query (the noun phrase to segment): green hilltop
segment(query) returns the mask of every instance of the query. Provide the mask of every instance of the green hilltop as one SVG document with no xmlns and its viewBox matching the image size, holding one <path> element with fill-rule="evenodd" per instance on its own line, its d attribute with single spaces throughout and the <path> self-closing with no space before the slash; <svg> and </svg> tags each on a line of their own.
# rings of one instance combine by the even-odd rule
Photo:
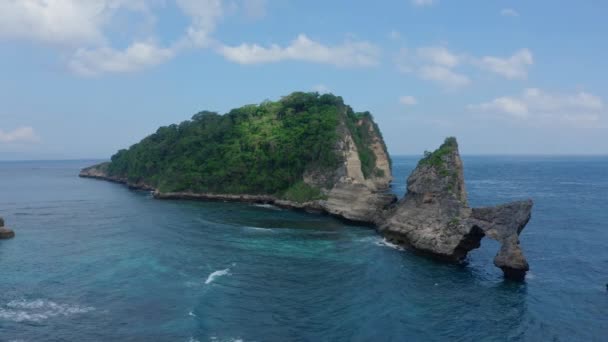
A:
<svg viewBox="0 0 608 342">
<path fill-rule="evenodd" d="M 373 138 L 372 131 L 380 133 L 369 112 L 356 113 L 337 96 L 329 94 L 295 92 L 276 101 L 267 101 L 234 109 L 223 115 L 214 112 L 204 111 L 197 113 L 190 120 L 160 128 L 154 133 L 129 148 L 115 153 L 106 169 L 110 176 L 123 178 L 132 183 L 143 183 L 165 192 L 175 192 L 188 191 L 200 193 L 269 194 L 299 201 L 322 198 L 321 190 L 303 182 L 303 175 L 308 170 L 331 173 L 344 163 L 344 157 L 336 148 L 341 132 L 346 129 L 350 132 L 358 151 L 362 172 L 366 178 L 381 174 L 382 170 L 376 169 L 376 157 L 370 146 Z"/>
</svg>

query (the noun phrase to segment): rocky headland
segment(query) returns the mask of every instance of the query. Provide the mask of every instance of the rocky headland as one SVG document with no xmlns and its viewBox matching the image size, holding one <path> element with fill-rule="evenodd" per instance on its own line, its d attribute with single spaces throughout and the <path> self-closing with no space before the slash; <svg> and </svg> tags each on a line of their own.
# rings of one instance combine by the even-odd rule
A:
<svg viewBox="0 0 608 342">
<path fill-rule="evenodd" d="M 112 161 L 85 168 L 80 173 L 80 177 L 101 179 L 124 184 L 131 188 L 153 191 L 154 198 L 164 199 L 215 200 L 273 204 L 281 207 L 328 214 L 350 221 L 374 226 L 386 239 L 408 248 L 442 260 L 459 263 L 465 261 L 468 251 L 480 247 L 480 241 L 484 236 L 501 242 L 501 247 L 493 262 L 508 279 L 523 280 L 529 268 L 519 243 L 519 235 L 531 217 L 532 200 L 528 200 L 492 207 L 472 208 L 468 206 L 463 167 L 456 138 L 448 138 L 439 149 L 425 155 L 408 179 L 406 195 L 399 200 L 389 191 L 392 178 L 390 158 L 380 131 L 369 114 L 354 115 L 349 107 L 342 104 L 341 98 L 320 96 L 306 97 L 310 107 L 319 110 L 318 102 L 331 104 L 323 110 L 335 119 L 327 128 L 332 134 L 327 134 L 328 142 L 314 154 L 315 158 L 332 160 L 323 164 L 314 158 L 301 167 L 300 175 L 294 179 L 290 174 L 285 190 L 261 191 L 219 191 L 205 184 L 205 177 L 216 177 L 209 171 L 193 172 L 191 178 L 200 179 L 198 185 L 167 187 L 182 175 L 174 170 L 183 164 L 174 163 L 162 170 L 142 174 L 142 165 L 152 169 L 158 160 L 141 160 L 143 146 L 136 145 L 113 156 Z M 282 147 L 276 144 L 277 134 L 259 137 L 260 127 L 254 127 L 258 146 L 266 146 L 266 157 L 259 152 L 250 169 L 259 169 L 261 161 Z M 166 139 L 153 135 L 141 141 L 147 149 L 158 150 L 158 141 L 163 148 L 170 144 Z M 294 110 L 292 97 L 301 94 L 291 95 L 278 104 L 287 107 L 286 114 L 303 109 L 301 100 Z M 283 169 L 279 168 L 264 170 L 271 177 L 282 174 L 289 164 L 272 161 L 272 165 L 283 165 Z M 316 127 L 318 118 L 310 122 L 300 122 L 301 127 L 290 126 L 289 130 L 304 130 Z M 170 146 L 183 149 L 179 136 L 171 136 Z M 287 120 L 280 110 L 265 120 Z M 242 171 L 237 162 L 235 169 L 222 173 L 223 177 Z M 242 144 L 248 137 L 239 137 L 240 151 L 251 148 Z M 196 115 L 190 125 L 208 125 L 207 119 L 201 123 L 196 120 Z M 164 152 L 162 161 L 179 158 L 166 156 L 169 152 Z M 309 158 L 308 152 L 301 152 L 301 159 Z M 246 118 L 257 123 L 258 115 Z M 201 159 L 202 164 L 197 170 L 204 170 L 205 159 Z M 234 183 L 228 183 L 225 189 L 234 189 Z M 184 162 L 196 166 L 190 159 Z M 245 173 L 242 182 L 251 175 Z M 215 157 L 211 153 L 209 163 Z M 184 154 L 193 152 L 185 149 Z"/>
</svg>

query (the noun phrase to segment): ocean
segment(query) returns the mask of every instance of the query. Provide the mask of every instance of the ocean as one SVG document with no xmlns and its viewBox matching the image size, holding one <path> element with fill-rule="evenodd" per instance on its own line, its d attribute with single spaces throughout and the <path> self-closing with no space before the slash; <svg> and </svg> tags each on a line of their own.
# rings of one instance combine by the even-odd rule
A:
<svg viewBox="0 0 608 342">
<path fill-rule="evenodd" d="M 0 341 L 606 341 L 608 331 L 608 157 L 463 156 L 470 205 L 482 207 L 531 197 L 535 202 L 532 219 L 522 233 L 521 242 L 531 268 L 524 283 L 506 282 L 492 261 L 499 244 L 484 238 L 481 248 L 470 253 L 466 265 L 452 265 L 431 260 L 387 243 L 369 227 L 353 226 L 331 217 L 240 203 L 154 200 L 148 192 L 132 191 L 118 184 L 77 177 L 79 169 L 96 161 L 56 161 L 0 162 L 0 214 L 17 234 L 14 239 L 0 241 Z M 406 179 L 419 157 L 394 157 L 394 192 L 403 195 Z"/>
</svg>

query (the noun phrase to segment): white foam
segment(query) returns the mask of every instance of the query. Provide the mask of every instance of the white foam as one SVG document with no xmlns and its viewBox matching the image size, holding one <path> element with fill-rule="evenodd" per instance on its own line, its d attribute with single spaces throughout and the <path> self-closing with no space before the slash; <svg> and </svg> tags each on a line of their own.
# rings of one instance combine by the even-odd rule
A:
<svg viewBox="0 0 608 342">
<path fill-rule="evenodd" d="M 197 317 L 196 313 L 195 315 L 191 310 L 188 315 L 192 317 Z"/>
<path fill-rule="evenodd" d="M 2 307 L 0 307 L 0 320 L 7 320 L 17 322 L 22 322 L 26 321 L 31 322 L 39 322 L 57 316 L 70 316 L 76 314 L 83 314 L 94 310 L 94 307 L 86 307 L 78 305 L 64 304 L 59 304 L 52 301 L 40 299 L 34 300 L 14 300 L 9 302 Z"/>
<path fill-rule="evenodd" d="M 257 227 L 247 226 L 245 228 L 247 229 L 261 231 L 268 231 L 272 232 L 274 230 L 270 228 Z"/>
<path fill-rule="evenodd" d="M 275 210 L 282 210 L 282 209 L 274 205 L 270 204 L 253 204 L 253 206 L 263 208 Z"/>
<path fill-rule="evenodd" d="M 387 247 L 398 250 L 403 251 L 404 249 L 403 247 L 396 244 L 392 243 L 385 239 L 380 239 L 382 240 L 378 240 L 374 243 L 379 246 Z"/>
<path fill-rule="evenodd" d="M 230 269 L 228 267 L 227 269 L 215 271 L 210 274 L 205 282 L 205 284 L 209 284 L 213 282 L 216 278 L 226 275 L 227 275 L 231 274 L 229 273 Z"/>
</svg>

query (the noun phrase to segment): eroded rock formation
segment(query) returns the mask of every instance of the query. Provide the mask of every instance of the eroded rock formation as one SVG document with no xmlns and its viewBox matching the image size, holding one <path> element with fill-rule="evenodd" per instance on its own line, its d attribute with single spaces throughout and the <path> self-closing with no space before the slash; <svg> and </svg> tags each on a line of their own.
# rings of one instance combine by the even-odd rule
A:
<svg viewBox="0 0 608 342">
<path fill-rule="evenodd" d="M 15 235 L 14 231 L 4 226 L 4 220 L 1 216 L 0 219 L 0 239 L 9 239 L 14 237 Z"/>
<path fill-rule="evenodd" d="M 531 217 L 532 200 L 511 203 L 495 207 L 479 208 L 470 208 L 467 203 L 467 197 L 464 183 L 463 166 L 458 149 L 458 145 L 455 138 L 448 138 L 440 148 L 432 153 L 428 153 L 408 178 L 406 195 L 394 206 L 385 212 L 377 228 L 389 240 L 442 259 L 457 262 L 463 261 L 469 251 L 479 247 L 481 238 L 485 236 L 500 242 L 501 247 L 494 260 L 494 264 L 502 269 L 506 278 L 518 280 L 522 280 L 529 268 L 519 244 L 519 235 Z"/>
</svg>

